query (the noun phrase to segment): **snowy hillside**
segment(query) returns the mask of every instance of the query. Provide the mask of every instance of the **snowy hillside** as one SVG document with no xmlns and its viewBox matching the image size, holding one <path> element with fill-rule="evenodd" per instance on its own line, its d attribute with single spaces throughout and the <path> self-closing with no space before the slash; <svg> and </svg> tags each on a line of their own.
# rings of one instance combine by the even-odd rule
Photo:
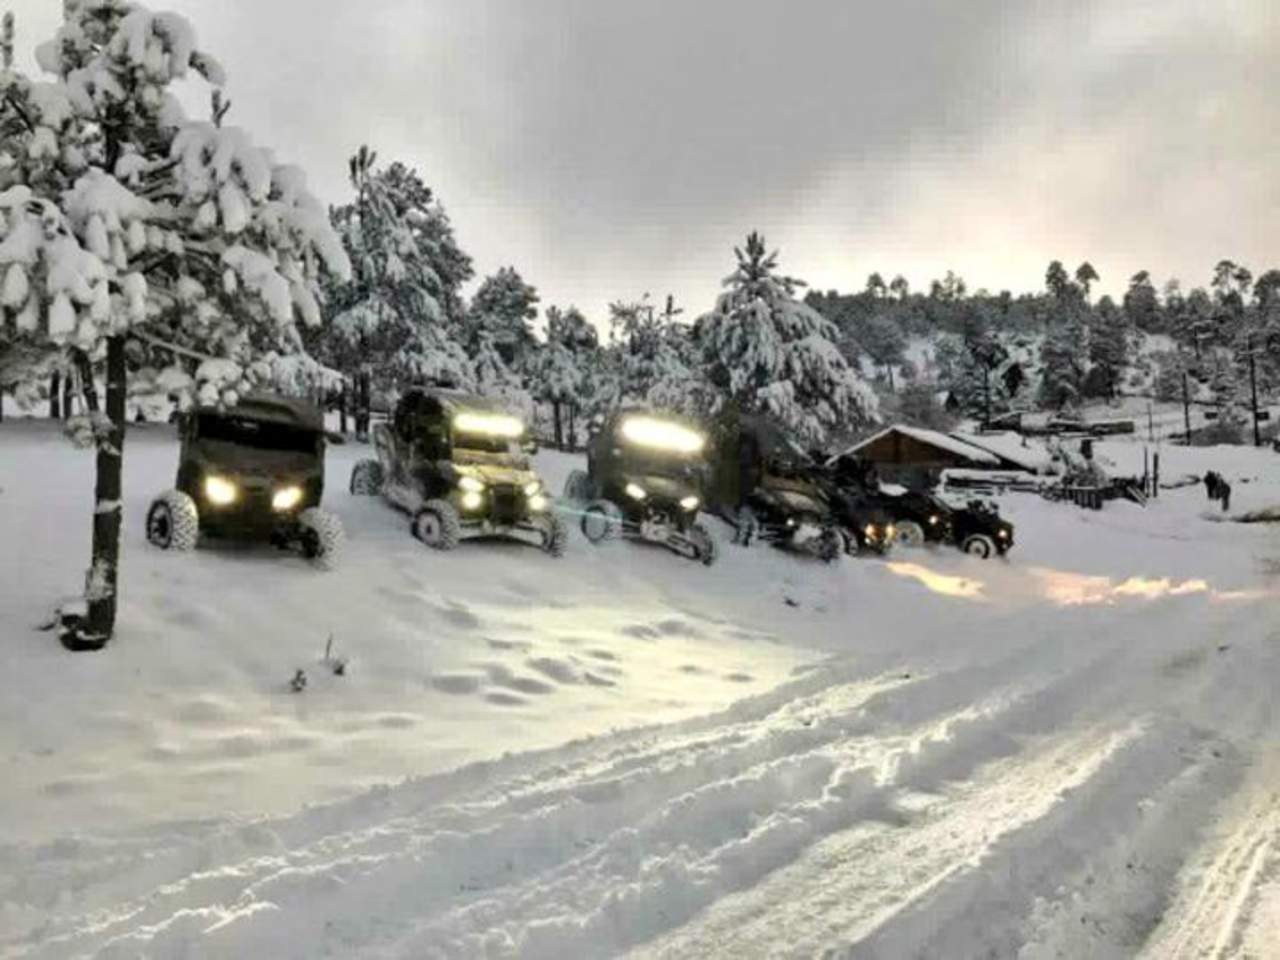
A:
<svg viewBox="0 0 1280 960">
<path fill-rule="evenodd" d="M 48 524 L 49 515 L 81 516 L 90 491 L 76 452 L 43 423 L 9 422 L 0 431 L 0 534 L 9 545 L 0 564 L 0 616 L 8 654 L 0 685 L 0 737 L 9 775 L 0 797 L 0 957 L 612 956 L 807 955 L 845 946 L 864 956 L 1074 956 L 1189 955 L 1225 943 L 1239 956 L 1263 956 L 1277 934 L 1280 827 L 1271 795 L 1280 763 L 1273 680 L 1280 668 L 1271 612 L 1280 598 L 1280 540 L 1274 526 L 1218 523 L 1197 486 L 1167 492 L 1147 510 L 1117 503 L 1096 514 L 1014 493 L 1000 501 L 1019 543 L 1006 563 L 928 549 L 827 567 L 761 548 L 724 547 L 722 563 L 708 570 L 633 544 L 594 549 L 577 537 L 563 561 L 508 544 L 467 544 L 449 556 L 425 551 L 390 507 L 345 493 L 348 467 L 367 447 L 331 448 L 327 501 L 346 521 L 350 542 L 343 570 L 328 575 L 268 549 L 207 548 L 186 557 L 157 552 L 141 540 L 146 500 L 172 482 L 176 446 L 167 427 L 131 430 L 125 506 L 125 595 L 118 638 L 104 654 L 72 656 L 32 627 L 84 563 L 83 524 Z M 1217 467 L 1236 485 L 1235 511 L 1280 502 L 1277 455 L 1262 451 L 1165 449 L 1166 478 Z M 1141 468 L 1141 444 L 1101 444 L 1115 469 Z M 538 464 L 554 487 L 575 460 L 545 453 Z M 351 666 L 337 677 L 320 663 L 328 635 Z M 311 679 L 302 694 L 286 687 L 298 667 Z"/>
</svg>

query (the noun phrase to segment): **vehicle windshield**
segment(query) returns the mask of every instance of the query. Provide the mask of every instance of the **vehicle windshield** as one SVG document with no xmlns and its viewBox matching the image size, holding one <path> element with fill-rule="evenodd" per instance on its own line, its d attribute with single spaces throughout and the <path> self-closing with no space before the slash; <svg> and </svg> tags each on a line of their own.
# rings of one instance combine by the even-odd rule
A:
<svg viewBox="0 0 1280 960">
<path fill-rule="evenodd" d="M 224 442 L 256 449 L 309 453 L 317 452 L 317 432 L 286 424 L 246 417 L 205 414 L 199 414 L 196 434 L 200 439 Z"/>
<path fill-rule="evenodd" d="M 515 442 L 508 437 L 479 432 L 462 431 L 455 429 L 453 439 L 454 450 L 458 452 L 468 452 L 488 454 L 514 454 L 518 452 L 518 448 Z"/>
</svg>

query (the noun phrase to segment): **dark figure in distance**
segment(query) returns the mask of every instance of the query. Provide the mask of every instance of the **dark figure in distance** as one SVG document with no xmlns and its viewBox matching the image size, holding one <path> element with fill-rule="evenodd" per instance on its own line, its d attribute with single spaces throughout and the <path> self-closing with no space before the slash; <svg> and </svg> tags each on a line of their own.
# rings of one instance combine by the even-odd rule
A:
<svg viewBox="0 0 1280 960">
<path fill-rule="evenodd" d="M 1220 499 L 1222 506 L 1222 510 L 1225 512 L 1229 510 L 1229 506 L 1231 493 L 1231 485 L 1224 479 L 1219 478 L 1217 485 L 1218 498 Z"/>
<path fill-rule="evenodd" d="M 1218 490 L 1221 479 L 1217 473 L 1211 470 L 1205 473 L 1204 482 L 1207 496 L 1210 500 L 1214 500 L 1218 499 Z"/>
</svg>

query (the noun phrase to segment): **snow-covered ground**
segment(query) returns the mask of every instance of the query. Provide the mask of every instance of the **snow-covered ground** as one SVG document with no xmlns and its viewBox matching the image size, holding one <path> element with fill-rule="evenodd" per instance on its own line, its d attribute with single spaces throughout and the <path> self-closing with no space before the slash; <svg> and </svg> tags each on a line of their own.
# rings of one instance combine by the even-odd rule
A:
<svg viewBox="0 0 1280 960">
<path fill-rule="evenodd" d="M 826 567 L 763 548 L 732 548 L 709 570 L 633 544 L 596 549 L 576 538 L 560 562 L 516 545 L 466 544 L 450 556 L 426 552 L 391 508 L 344 492 L 358 444 L 330 450 L 328 505 L 342 515 L 350 538 L 344 569 L 327 575 L 272 550 L 218 547 L 170 557 L 144 544 L 140 524 L 148 497 L 171 483 L 177 446 L 164 426 L 131 431 L 126 466 L 124 604 L 117 641 L 100 655 L 71 655 L 33 627 L 82 574 L 88 550 L 89 460 L 39 422 L 0 425 L 0 749 L 7 771 L 0 797 L 0 957 L 635 956 L 1271 956 L 1280 937 L 1280 724 L 1274 692 L 1280 671 L 1280 526 L 1218 523 L 1199 486 L 1167 491 L 1147 509 L 1120 503 L 1094 513 L 1016 493 L 1000 499 L 1019 540 L 1007 563 L 927 550 Z M 1161 450 L 1165 479 L 1216 468 L 1234 484 L 1232 512 L 1280 504 L 1280 456 L 1265 450 Z M 1119 472 L 1141 472 L 1141 444 L 1100 444 Z M 352 665 L 340 678 L 319 663 L 328 636 Z M 556 487 L 575 461 L 543 453 L 538 466 Z M 311 678 L 305 693 L 290 693 L 286 682 L 299 667 Z"/>
</svg>

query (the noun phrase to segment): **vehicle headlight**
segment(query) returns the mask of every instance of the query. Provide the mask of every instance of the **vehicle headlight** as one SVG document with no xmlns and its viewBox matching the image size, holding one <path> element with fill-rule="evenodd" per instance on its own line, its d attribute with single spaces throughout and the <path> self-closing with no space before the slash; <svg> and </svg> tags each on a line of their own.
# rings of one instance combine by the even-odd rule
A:
<svg viewBox="0 0 1280 960">
<path fill-rule="evenodd" d="M 939 517 L 936 515 L 931 515 L 929 518 L 929 525 L 937 525 L 939 521 Z"/>
<path fill-rule="evenodd" d="M 885 536 L 887 540 L 893 540 L 896 533 L 896 529 L 894 525 L 890 525 L 886 527 Z"/>
<path fill-rule="evenodd" d="M 1003 539 L 1008 537 L 1008 531 L 1003 529 L 998 531 L 998 536 Z"/>
<path fill-rule="evenodd" d="M 700 503 L 699 497 L 691 495 L 684 498 L 680 501 L 680 506 L 687 511 L 692 511 L 697 509 Z"/>
<path fill-rule="evenodd" d="M 548 501 L 546 497 L 540 493 L 536 493 L 529 497 L 528 502 L 529 510 L 536 512 L 544 511 L 548 505 Z"/>
<path fill-rule="evenodd" d="M 272 504 L 273 509 L 277 511 L 286 511 L 293 508 L 302 500 L 303 492 L 301 487 L 296 485 L 278 489 L 273 495 Z"/>
<path fill-rule="evenodd" d="M 225 478 L 211 475 L 206 477 L 204 483 L 204 490 L 206 498 L 210 503 L 217 505 L 226 505 L 235 501 L 238 491 L 234 482 Z"/>
<path fill-rule="evenodd" d="M 868 524 L 864 529 L 864 533 L 867 538 L 875 539 L 877 532 L 875 525 Z"/>
<path fill-rule="evenodd" d="M 526 496 L 532 498 L 541 490 L 542 484 L 540 480 L 534 480 L 524 486 L 523 491 Z"/>
<path fill-rule="evenodd" d="M 471 476 L 464 476 L 459 480 L 458 487 L 464 491 L 477 494 L 484 490 L 484 484 L 479 480 Z"/>
<path fill-rule="evenodd" d="M 480 507 L 483 501 L 481 493 L 475 490 L 471 490 L 464 493 L 461 498 L 461 504 L 464 510 L 474 510 Z"/>
<path fill-rule="evenodd" d="M 630 482 L 626 484 L 625 491 L 627 495 L 636 500 L 642 500 L 646 498 L 647 494 L 645 490 L 635 483 Z"/>
</svg>

